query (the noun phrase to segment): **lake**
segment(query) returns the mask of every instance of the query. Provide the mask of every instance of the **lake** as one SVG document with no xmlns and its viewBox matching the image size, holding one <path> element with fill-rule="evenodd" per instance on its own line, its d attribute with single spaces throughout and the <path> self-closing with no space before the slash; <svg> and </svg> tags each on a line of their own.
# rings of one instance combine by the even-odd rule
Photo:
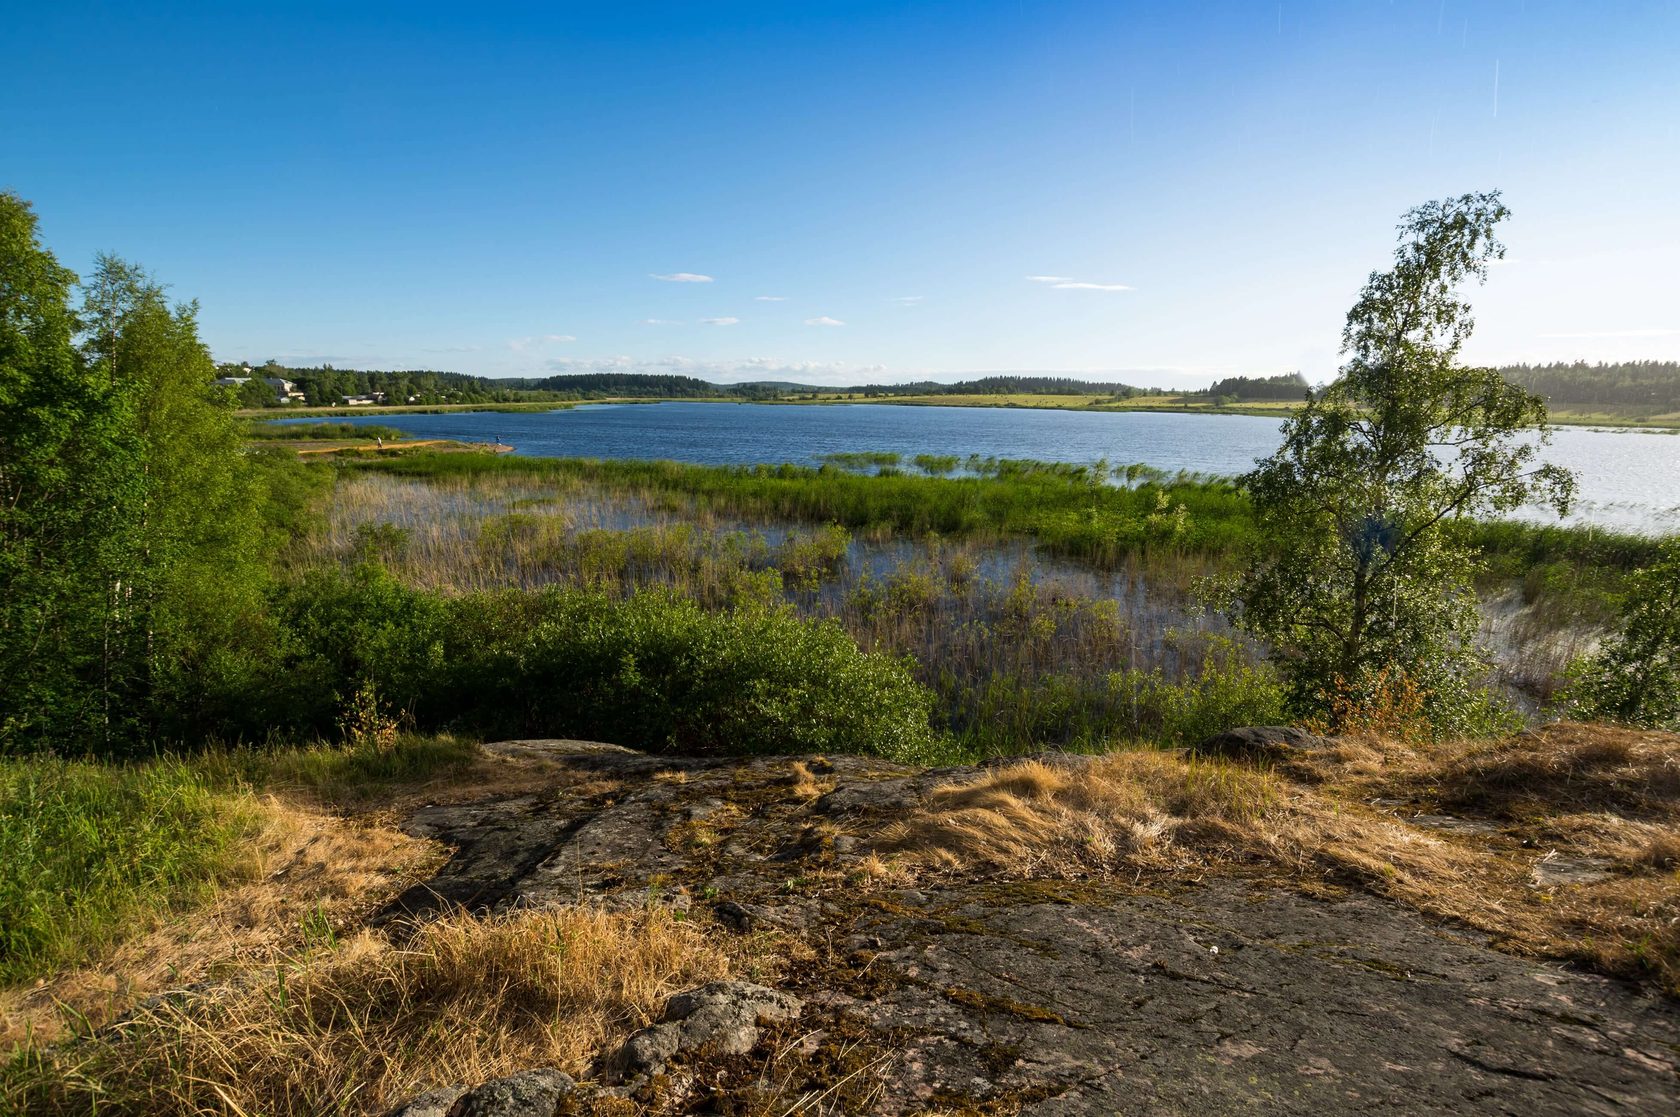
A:
<svg viewBox="0 0 1680 1117">
<path fill-rule="evenodd" d="M 599 404 L 546 412 L 464 412 L 336 417 L 329 421 L 389 425 L 419 437 L 507 443 L 519 454 L 559 457 L 666 459 L 705 464 L 816 464 L 830 452 L 863 451 L 1011 458 L 1083 463 L 1105 458 L 1114 464 L 1139 462 L 1165 470 L 1228 475 L 1242 473 L 1278 446 L 1280 418 L 1257 416 L 946 407 L 879 404 L 809 405 L 672 402 L 652 404 Z M 1680 434 L 1642 429 L 1559 428 L 1545 458 L 1574 471 L 1579 479 L 1578 502 L 1568 521 L 1645 532 L 1680 532 Z M 1534 509 L 1531 518 L 1552 518 Z M 299 417 L 282 422 L 323 421 Z"/>
</svg>

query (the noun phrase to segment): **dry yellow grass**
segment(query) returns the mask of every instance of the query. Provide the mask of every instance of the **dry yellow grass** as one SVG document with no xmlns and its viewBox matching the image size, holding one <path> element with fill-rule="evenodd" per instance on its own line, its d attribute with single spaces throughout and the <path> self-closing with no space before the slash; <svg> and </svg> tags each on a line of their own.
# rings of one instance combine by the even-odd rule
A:
<svg viewBox="0 0 1680 1117">
<path fill-rule="evenodd" d="M 1414 749 L 1379 740 L 1347 741 L 1339 748 L 1274 770 L 1152 751 L 1113 754 L 1082 764 L 1025 763 L 992 770 L 933 792 L 922 811 L 879 834 L 870 871 L 881 878 L 920 873 L 986 873 L 1010 876 L 1189 874 L 1225 867 L 1276 877 L 1313 889 L 1353 882 L 1427 912 L 1488 932 L 1509 948 L 1587 962 L 1606 971 L 1654 979 L 1673 993 L 1680 989 L 1680 736 L 1567 723 L 1498 742 Z M 1604 868 L 1605 879 L 1551 885 L 1534 874 L 1541 861 L 1562 857 Z M 1431 828 L 1406 819 L 1443 813 L 1484 825 L 1482 832 Z"/>
<path fill-rule="evenodd" d="M 222 890 L 208 906 L 135 936 L 92 965 L 66 971 L 26 987 L 0 991 L 0 1052 L 31 1036 L 45 1041 L 61 1034 L 71 1019 L 95 1027 L 120 1015 L 147 995 L 270 963 L 310 938 L 352 926 L 373 906 L 418 879 L 442 859 L 438 847 L 390 829 L 348 820 L 267 797 L 255 805 L 264 827 L 252 850 L 245 882 Z"/>
<path fill-rule="evenodd" d="M 94 1107 L 122 1113 L 375 1114 L 426 1087 L 477 1081 L 537 1065 L 581 1071 L 593 1055 L 651 1019 L 672 991 L 728 975 L 730 958 L 665 908 L 627 912 L 586 909 L 517 913 L 487 920 L 458 915 L 426 925 L 401 943 L 370 933 L 302 953 L 239 980 L 150 1002 L 95 1042 L 40 1050 L 43 1065 L 24 1092 L 9 1099 L 31 1113 L 87 1113 Z"/>
</svg>

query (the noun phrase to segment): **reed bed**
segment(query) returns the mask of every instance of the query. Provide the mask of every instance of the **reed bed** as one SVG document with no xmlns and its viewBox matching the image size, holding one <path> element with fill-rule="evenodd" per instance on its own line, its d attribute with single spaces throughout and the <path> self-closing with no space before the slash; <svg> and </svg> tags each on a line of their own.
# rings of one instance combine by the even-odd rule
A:
<svg viewBox="0 0 1680 1117">
<path fill-rule="evenodd" d="M 935 692 L 940 720 L 970 752 L 1007 752 L 1047 745 L 1092 749 L 1115 737 L 1181 740 L 1218 728 L 1222 719 L 1270 720 L 1279 715 L 1275 687 L 1255 648 L 1191 602 L 1192 585 L 1213 568 L 1206 559 L 1184 551 L 1133 554 L 1110 570 L 1095 570 L 1038 553 L 1025 541 L 980 536 L 904 535 L 883 524 L 855 534 L 841 527 L 755 522 L 638 493 L 614 492 L 580 480 L 545 486 L 523 479 L 451 478 L 432 482 L 359 472 L 342 479 L 325 521 L 297 544 L 291 561 L 300 569 L 378 561 L 408 585 L 451 594 L 572 584 L 624 598 L 651 587 L 673 591 L 715 610 L 748 600 L 789 602 L 803 617 L 836 620 L 863 649 L 913 658 L 917 678 Z"/>
</svg>

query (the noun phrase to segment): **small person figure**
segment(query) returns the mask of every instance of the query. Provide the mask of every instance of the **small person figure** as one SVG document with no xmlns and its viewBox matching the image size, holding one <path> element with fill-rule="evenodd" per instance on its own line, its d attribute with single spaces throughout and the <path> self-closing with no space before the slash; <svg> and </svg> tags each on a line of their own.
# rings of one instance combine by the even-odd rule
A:
<svg viewBox="0 0 1680 1117">
<path fill-rule="evenodd" d="M 382 436 L 376 436 L 377 448 L 381 450 L 383 449 L 383 440 Z"/>
</svg>

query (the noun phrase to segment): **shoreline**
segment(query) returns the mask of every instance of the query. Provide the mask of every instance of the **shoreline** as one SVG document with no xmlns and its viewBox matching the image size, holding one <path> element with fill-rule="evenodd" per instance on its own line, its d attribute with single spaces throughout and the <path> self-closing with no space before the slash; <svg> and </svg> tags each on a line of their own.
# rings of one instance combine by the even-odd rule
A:
<svg viewBox="0 0 1680 1117">
<path fill-rule="evenodd" d="M 1300 409 L 1297 403 L 1216 405 L 1194 402 L 1173 402 L 1183 397 L 1148 397 L 1137 402 L 1086 396 L 921 396 L 850 398 L 838 396 L 792 397 L 752 400 L 733 397 L 632 397 L 533 402 L 364 406 L 317 408 L 268 408 L 240 409 L 234 413 L 240 418 L 264 420 L 354 417 L 360 415 L 436 414 L 477 412 L 532 413 L 572 409 L 580 406 L 671 403 L 756 404 L 792 406 L 887 405 L 922 407 L 958 407 L 1021 410 L 1056 410 L 1107 413 L 1135 412 L 1190 415 L 1272 417 L 1285 421 Z M 1668 432 L 1680 431 L 1680 413 L 1641 417 L 1563 410 L 1549 415 L 1553 426 Z"/>
</svg>

